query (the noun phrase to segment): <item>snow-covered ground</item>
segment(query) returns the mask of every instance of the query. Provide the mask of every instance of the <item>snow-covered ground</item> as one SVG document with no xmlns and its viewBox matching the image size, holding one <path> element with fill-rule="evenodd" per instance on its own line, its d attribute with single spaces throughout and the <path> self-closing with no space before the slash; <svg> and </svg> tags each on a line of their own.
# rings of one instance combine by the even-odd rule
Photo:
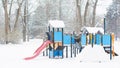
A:
<svg viewBox="0 0 120 68">
<path fill-rule="evenodd" d="M 76 58 L 72 58 L 56 59 L 50 59 L 47 57 L 41 55 L 36 58 L 32 60 L 23 60 L 23 58 L 27 57 L 32 56 L 33 52 L 41 45 L 43 41 L 39 39 L 33 39 L 35 40 L 30 40 L 30 42 L 23 43 L 14 45 L 12 44 L 5 45 L 1 44 L 0 45 L 0 68 L 46 68 L 50 67 L 51 68 L 60 68 L 64 67 L 62 68 L 68 67 L 73 68 L 71 67 L 77 68 L 81 68 L 79 67 L 85 68 L 89 68 L 87 67 L 94 68 L 120 68 L 120 64 L 119 66 L 120 60 L 120 56 L 114 57 L 113 60 L 110 61 L 109 59 L 109 55 L 108 55 L 104 52 L 102 47 L 100 46 L 96 46 L 92 48 L 90 47 L 92 46 L 86 46 L 84 50 L 78 55 L 77 56 Z M 115 52 L 120 55 L 120 41 L 116 41 L 115 44 Z"/>
</svg>

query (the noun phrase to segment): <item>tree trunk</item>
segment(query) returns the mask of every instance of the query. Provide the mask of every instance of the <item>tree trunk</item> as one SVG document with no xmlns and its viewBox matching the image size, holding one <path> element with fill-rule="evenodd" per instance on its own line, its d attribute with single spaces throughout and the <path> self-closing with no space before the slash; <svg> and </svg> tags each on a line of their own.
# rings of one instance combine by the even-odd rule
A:
<svg viewBox="0 0 120 68">
<path fill-rule="evenodd" d="M 11 14 L 11 11 L 13 3 L 13 0 L 11 0 L 9 12 L 9 20 L 10 21 L 11 17 L 10 19 L 11 15 L 10 17 Z M 11 32 L 11 27 L 10 22 L 9 22 L 9 29 Z"/>
<path fill-rule="evenodd" d="M 48 0 L 46 3 L 46 15 L 47 19 L 46 17 L 47 23 L 50 18 L 50 16 L 49 12 L 50 6 L 49 8 L 50 4 Z"/>
<path fill-rule="evenodd" d="M 81 29 L 82 25 L 82 21 L 81 10 L 81 0 L 76 0 L 76 24 L 77 22 L 76 26 L 77 25 L 76 29 Z"/>
<path fill-rule="evenodd" d="M 5 43 L 8 44 L 8 40 L 9 41 L 8 39 L 9 29 L 9 19 L 8 15 L 7 4 L 8 0 L 4 0 L 6 1 L 2 0 L 3 5 L 5 13 Z"/>
<path fill-rule="evenodd" d="M 59 0 L 59 20 L 61 20 L 61 0 Z"/>
<path fill-rule="evenodd" d="M 26 13 L 27 15 L 26 8 L 26 3 L 25 1 L 24 13 L 24 18 L 23 31 L 23 42 L 26 42 L 26 36 L 27 32 L 26 28 L 27 20 Z"/>
<path fill-rule="evenodd" d="M 30 32 L 28 22 L 29 24 L 29 20 L 28 11 L 29 13 L 28 8 L 28 0 L 26 0 L 26 15 L 27 13 L 26 18 L 27 16 L 26 21 L 27 19 L 26 25 L 26 29 L 27 37 L 27 41 L 29 41 L 29 37 L 30 33 L 29 35 Z"/>
<path fill-rule="evenodd" d="M 19 8 L 18 7 L 17 12 L 15 22 L 13 31 L 16 31 L 17 30 L 18 22 L 19 18 L 22 5 L 24 0 L 21 0 L 23 1 L 19 4 L 18 2 Z"/>
<path fill-rule="evenodd" d="M 93 8 L 93 14 L 92 21 L 92 25 L 90 26 L 95 27 L 95 23 L 96 21 L 95 20 L 96 16 L 95 18 L 96 14 L 96 9 L 98 0 L 96 0 L 94 5 Z"/>
<path fill-rule="evenodd" d="M 84 17 L 84 26 L 88 25 L 87 24 L 87 15 L 89 4 L 89 0 L 87 0 L 87 2 L 85 6 Z"/>
<path fill-rule="evenodd" d="M 16 31 L 17 29 L 18 21 L 20 12 L 20 8 L 18 8 L 17 11 L 15 22 L 13 31 Z"/>
</svg>

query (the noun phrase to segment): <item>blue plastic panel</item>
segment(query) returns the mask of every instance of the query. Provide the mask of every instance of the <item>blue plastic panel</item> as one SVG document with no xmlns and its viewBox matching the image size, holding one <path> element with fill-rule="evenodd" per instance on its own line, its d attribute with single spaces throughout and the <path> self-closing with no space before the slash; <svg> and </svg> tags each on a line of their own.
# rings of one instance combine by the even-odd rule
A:
<svg viewBox="0 0 120 68">
<path fill-rule="evenodd" d="M 100 45 L 101 43 L 101 35 L 100 34 L 96 34 L 95 37 L 95 41 L 97 45 Z"/>
<path fill-rule="evenodd" d="M 59 50 L 54 50 L 54 56 L 59 56 Z"/>
<path fill-rule="evenodd" d="M 64 35 L 64 44 L 71 44 L 71 35 Z M 72 39 L 72 44 L 75 44 L 75 40 L 73 36 Z"/>
<path fill-rule="evenodd" d="M 64 35 L 64 44 L 70 44 L 71 42 L 71 36 L 69 35 Z"/>
<path fill-rule="evenodd" d="M 54 40 L 57 41 L 62 41 L 62 32 L 54 32 Z"/>
<path fill-rule="evenodd" d="M 110 46 L 111 41 L 109 40 L 111 39 L 110 36 L 111 35 L 103 35 L 102 38 L 102 42 L 103 46 Z"/>
<path fill-rule="evenodd" d="M 54 50 L 54 56 L 62 56 L 63 51 L 61 50 Z"/>
<path fill-rule="evenodd" d="M 59 56 L 62 56 L 63 55 L 63 51 L 61 50 L 59 50 Z"/>
<path fill-rule="evenodd" d="M 53 56 L 62 56 L 63 54 L 62 55 L 63 51 L 61 50 L 54 50 L 54 52 L 53 54 L 53 50 L 50 50 L 49 54 L 50 58 L 53 58 Z"/>
<path fill-rule="evenodd" d="M 72 44 L 75 44 L 75 39 L 72 35 Z"/>
<path fill-rule="evenodd" d="M 81 37 L 81 43 L 82 47 L 84 45 L 86 45 L 86 35 L 82 34 Z"/>
</svg>

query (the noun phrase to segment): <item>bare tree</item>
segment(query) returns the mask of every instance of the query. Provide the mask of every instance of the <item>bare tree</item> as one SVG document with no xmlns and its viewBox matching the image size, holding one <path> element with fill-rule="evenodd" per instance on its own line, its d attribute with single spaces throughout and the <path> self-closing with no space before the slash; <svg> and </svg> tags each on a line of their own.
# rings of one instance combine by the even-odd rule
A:
<svg viewBox="0 0 120 68">
<path fill-rule="evenodd" d="M 8 38 L 10 38 L 8 36 L 11 31 L 10 22 L 10 17 L 11 13 L 12 9 L 11 11 L 12 8 L 13 0 L 11 0 L 9 11 L 9 14 L 8 11 L 8 0 L 2 0 L 3 8 L 4 8 L 5 22 L 5 43 L 8 44 L 9 42 Z M 17 0 L 18 6 L 20 7 L 18 7 L 15 21 L 14 27 L 12 32 L 15 32 L 17 28 L 18 22 L 19 17 L 22 5 L 22 4 L 24 0 L 21 1 L 21 2 L 18 0 Z"/>
<path fill-rule="evenodd" d="M 89 4 L 89 0 L 87 0 L 85 7 L 84 16 L 84 26 L 86 26 L 87 20 L 87 15 Z"/>
<path fill-rule="evenodd" d="M 25 0 L 22 0 L 20 3 L 19 0 L 17 0 L 18 4 L 19 8 L 18 6 L 16 17 L 14 27 L 13 31 L 16 31 L 18 23 L 18 21 L 20 14 L 21 8 L 24 1 Z"/>
<path fill-rule="evenodd" d="M 61 21 L 61 0 L 59 0 L 59 18 Z"/>
<path fill-rule="evenodd" d="M 48 0 L 47 0 L 46 5 L 46 15 L 47 19 L 46 17 L 47 21 L 50 19 L 49 9 L 50 11 L 50 4 Z"/>
<path fill-rule="evenodd" d="M 9 12 L 9 21 L 10 21 L 11 18 L 10 18 L 12 6 L 13 4 L 13 0 L 11 0 Z M 9 26 L 10 31 L 11 31 L 11 27 L 9 22 Z"/>
<path fill-rule="evenodd" d="M 22 29 L 23 33 L 22 31 L 23 35 L 23 42 L 29 41 L 30 31 L 30 23 L 31 19 L 30 18 L 31 14 L 35 12 L 35 11 L 39 5 L 39 0 L 35 0 L 34 2 L 36 3 L 34 3 L 31 1 L 25 0 L 24 3 L 23 8 L 22 12 L 23 10 L 23 15 L 21 15 L 22 21 L 23 31 Z"/>
<path fill-rule="evenodd" d="M 96 20 L 95 22 L 95 20 L 96 16 L 95 18 L 96 14 L 96 9 L 98 1 L 99 0 L 95 0 L 95 2 L 93 8 L 93 14 L 92 21 L 92 25 L 90 25 L 94 27 L 95 25 Z"/>
<path fill-rule="evenodd" d="M 9 17 L 8 12 L 8 8 L 7 10 L 8 4 L 7 5 L 8 1 L 9 0 L 2 0 L 3 5 L 5 13 L 5 43 L 8 44 L 8 39 L 9 27 L 9 18 L 8 15 Z"/>
<path fill-rule="evenodd" d="M 79 25 L 77 27 L 77 30 L 79 28 L 80 30 L 82 26 L 82 22 L 81 9 L 81 0 L 76 0 L 76 22 L 79 23 L 75 25 Z"/>
<path fill-rule="evenodd" d="M 26 0 L 24 6 L 24 20 L 23 24 L 24 22 L 23 27 L 23 42 L 26 42 L 27 28 L 27 12 L 28 0 Z"/>
</svg>

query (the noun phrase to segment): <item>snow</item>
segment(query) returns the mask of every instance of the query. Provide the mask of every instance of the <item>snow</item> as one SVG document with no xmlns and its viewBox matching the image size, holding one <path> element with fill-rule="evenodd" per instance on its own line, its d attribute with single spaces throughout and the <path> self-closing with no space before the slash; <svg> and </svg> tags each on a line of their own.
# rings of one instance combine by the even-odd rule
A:
<svg viewBox="0 0 120 68">
<path fill-rule="evenodd" d="M 78 59 L 81 61 L 89 61 L 87 60 L 92 61 L 102 61 L 100 62 L 105 61 L 109 61 L 109 57 L 110 55 L 106 53 L 105 52 L 102 46 L 98 45 L 94 45 L 92 48 L 91 45 L 88 45 L 87 47 L 86 45 L 82 52 L 78 55 Z"/>
<path fill-rule="evenodd" d="M 104 29 L 100 27 L 83 27 L 82 30 L 86 30 L 85 29 L 90 33 L 96 34 L 99 30 L 103 35 L 104 33 Z"/>
<path fill-rule="evenodd" d="M 49 25 L 55 28 L 64 28 L 65 26 L 64 22 L 59 20 L 49 20 L 48 25 Z"/>
<path fill-rule="evenodd" d="M 31 41 L 29 42 L 18 44 L 10 44 L 6 45 L 0 44 L 0 68 L 49 68 L 47 67 L 54 68 L 60 68 L 64 67 L 62 68 L 68 67 L 73 68 L 71 67 L 75 68 L 79 68 L 81 67 L 86 68 L 90 67 L 91 68 L 120 68 L 120 64 L 119 66 L 120 60 L 120 56 L 115 57 L 110 62 L 109 57 L 110 56 L 106 54 L 103 50 L 102 46 L 99 46 L 95 45 L 92 49 L 90 45 L 86 46 L 83 51 L 79 54 L 78 54 L 76 58 L 72 58 L 56 59 L 50 59 L 46 56 L 42 56 L 42 54 L 36 58 L 35 59 L 26 61 L 22 59 L 29 56 L 33 56 L 32 55 L 37 48 L 42 44 L 43 40 L 39 39 L 31 39 L 33 40 L 29 40 Z M 120 45 L 120 41 L 115 41 L 115 52 L 119 54 L 120 55 L 120 49 L 119 51 Z"/>
</svg>

